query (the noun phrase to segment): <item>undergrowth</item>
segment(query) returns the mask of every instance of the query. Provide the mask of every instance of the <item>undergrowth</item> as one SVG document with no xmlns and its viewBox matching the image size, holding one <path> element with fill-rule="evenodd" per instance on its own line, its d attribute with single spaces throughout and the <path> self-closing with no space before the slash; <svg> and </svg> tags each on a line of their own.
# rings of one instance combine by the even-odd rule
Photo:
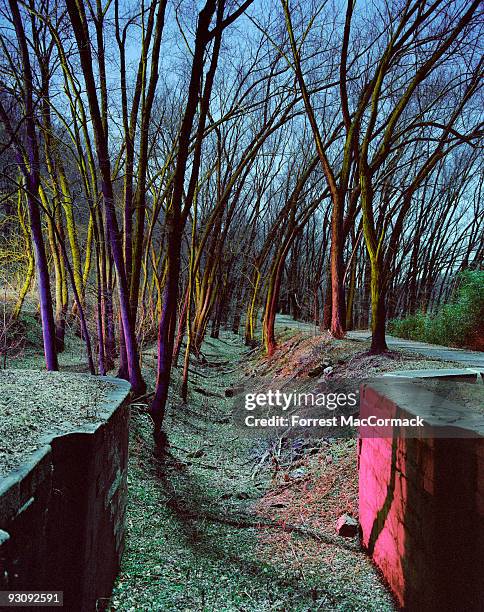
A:
<svg viewBox="0 0 484 612">
<path fill-rule="evenodd" d="M 480 350 L 484 350 L 484 271 L 472 270 L 466 270 L 460 274 L 454 295 L 450 302 L 441 306 L 435 313 L 425 313 L 419 312 L 401 319 L 395 319 L 389 322 L 388 329 L 390 333 L 403 338 L 445 345 L 463 346 Z"/>
<path fill-rule="evenodd" d="M 153 458 L 150 422 L 142 407 L 136 409 L 132 423 L 127 520 L 128 534 L 122 566 L 111 600 L 111 610 L 211 612 L 304 612 L 321 610 L 360 611 L 394 610 L 392 600 L 371 562 L 355 543 L 350 544 L 335 534 L 333 519 L 328 522 L 326 543 L 305 533 L 306 522 L 293 515 L 294 529 L 286 530 L 275 513 L 272 518 L 261 511 L 265 497 L 273 495 L 274 477 L 270 463 L 255 471 L 268 441 L 244 435 L 231 420 L 232 400 L 225 397 L 224 391 L 238 382 L 246 364 L 245 349 L 235 336 L 224 333 L 219 340 L 207 339 L 203 349 L 207 364 L 195 366 L 188 405 L 180 405 L 176 393 L 179 371 L 175 375 L 166 427 L 170 443 L 170 454 L 164 462 Z M 354 445 L 345 440 L 340 450 L 336 442 L 332 455 L 355 453 Z M 301 551 L 312 550 L 311 559 L 301 564 Z M 355 485 L 358 476 L 355 469 L 348 471 Z M 251 368 L 262 366 L 257 360 L 252 360 Z M 323 461 L 332 453 L 325 449 Z M 151 363 L 148 354 L 144 364 Z M 332 485 L 329 478 L 324 487 Z"/>
</svg>

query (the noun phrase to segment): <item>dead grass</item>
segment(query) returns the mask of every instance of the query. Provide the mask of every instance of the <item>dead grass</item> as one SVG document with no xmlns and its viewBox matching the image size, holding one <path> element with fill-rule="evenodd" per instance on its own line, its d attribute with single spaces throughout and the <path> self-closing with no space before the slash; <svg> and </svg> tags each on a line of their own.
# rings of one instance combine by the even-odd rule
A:
<svg viewBox="0 0 484 612">
<path fill-rule="evenodd" d="M 330 533 L 334 532 L 336 521 L 341 514 L 346 513 L 358 518 L 358 488 L 356 475 L 357 469 L 356 440 L 332 440 L 323 442 L 321 450 L 314 454 L 306 455 L 302 460 L 276 472 L 271 487 L 265 496 L 257 503 L 256 510 L 259 515 L 288 523 L 311 527 Z"/>
<path fill-rule="evenodd" d="M 310 377 L 311 372 L 320 367 L 332 367 L 331 375 L 325 375 L 325 378 L 340 379 L 344 378 L 365 379 L 388 372 L 413 369 L 436 369 L 452 367 L 459 367 L 459 364 L 428 358 L 414 353 L 399 350 L 386 352 L 380 355 L 369 354 L 370 343 L 350 339 L 336 340 L 326 332 L 308 337 L 307 333 L 297 331 L 290 338 L 281 342 L 272 356 L 268 358 L 258 356 L 251 361 L 249 372 L 273 380 L 271 381 L 304 379 Z"/>
<path fill-rule="evenodd" d="M 192 375 L 188 405 L 179 405 L 176 370 L 166 425 L 172 454 L 164 465 L 156 465 L 151 455 L 150 427 L 142 414 L 135 416 L 130 464 L 130 502 L 128 508 L 129 535 L 122 569 L 113 594 L 113 610 L 158 610 L 218 612 L 290 612 L 394 610 L 393 601 L 376 570 L 355 539 L 350 543 L 335 534 L 334 522 L 342 511 L 356 513 L 357 504 L 355 440 L 341 440 L 321 445 L 313 454 L 295 454 L 288 449 L 275 473 L 273 462 L 265 460 L 268 440 L 245 436 L 232 420 L 233 400 L 224 396 L 224 389 L 237 386 L 246 364 L 249 372 L 257 367 L 257 378 L 243 377 L 248 385 L 270 380 L 285 358 L 290 362 L 290 350 L 271 360 L 257 358 L 247 362 L 240 339 L 225 333 L 219 341 L 209 339 L 204 348 L 208 364 L 193 364 L 193 369 L 204 376 Z M 322 353 L 314 339 L 316 358 Z M 302 529 L 284 529 L 290 523 Z M 306 532 L 313 527 L 317 533 Z"/>
</svg>

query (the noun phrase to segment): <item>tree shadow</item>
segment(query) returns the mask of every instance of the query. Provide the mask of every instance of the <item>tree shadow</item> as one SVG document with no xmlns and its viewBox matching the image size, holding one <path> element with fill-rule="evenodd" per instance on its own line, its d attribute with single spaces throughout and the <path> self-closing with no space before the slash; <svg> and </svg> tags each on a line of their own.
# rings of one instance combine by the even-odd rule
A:
<svg viewBox="0 0 484 612">
<path fill-rule="evenodd" d="M 242 516 L 229 513 L 223 514 L 224 508 L 212 508 L 210 513 L 203 511 L 212 502 L 197 481 L 189 472 L 188 466 L 182 465 L 174 456 L 167 455 L 164 461 L 156 461 L 156 479 L 165 498 L 165 503 L 182 531 L 186 541 L 196 555 L 206 559 L 225 562 L 233 566 L 233 570 L 248 577 L 252 581 L 266 587 L 271 592 L 275 586 L 291 592 L 296 601 L 311 606 L 315 599 L 315 589 L 301 584 L 301 577 L 295 573 L 290 573 L 286 567 L 263 573 L 263 563 L 243 558 L 224 544 L 223 539 L 209 537 L 205 530 L 198 527 L 199 523 L 217 525 L 231 529 L 258 529 L 255 524 L 244 524 Z M 319 582 L 317 589 L 318 597 L 324 596 L 326 602 L 336 602 L 332 591 Z M 176 482 L 184 481 L 182 487 L 175 487 L 171 480 L 171 469 L 177 469 Z M 190 491 L 189 499 L 182 492 Z M 285 575 L 281 577 L 282 570 Z"/>
<path fill-rule="evenodd" d="M 380 482 L 368 482 L 369 492 L 377 489 L 386 478 L 386 489 L 383 501 L 375 514 L 366 545 L 367 551 L 383 571 L 386 579 L 406 610 L 424 610 L 480 612 L 484 609 L 484 574 L 482 567 L 484 556 L 484 519 L 478 508 L 479 472 L 479 454 L 483 449 L 482 440 L 436 438 L 432 439 L 402 438 L 395 436 L 392 440 L 388 470 L 382 470 Z M 377 471 L 380 464 L 375 459 Z"/>
</svg>

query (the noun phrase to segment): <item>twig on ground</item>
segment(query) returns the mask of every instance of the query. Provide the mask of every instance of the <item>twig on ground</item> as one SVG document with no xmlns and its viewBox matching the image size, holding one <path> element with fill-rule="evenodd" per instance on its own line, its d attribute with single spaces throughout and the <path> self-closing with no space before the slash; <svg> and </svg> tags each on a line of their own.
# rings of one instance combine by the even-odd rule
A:
<svg viewBox="0 0 484 612">
<path fill-rule="evenodd" d="M 258 464 L 255 466 L 250 479 L 254 480 L 256 478 L 255 477 L 262 467 L 263 464 L 269 456 L 270 454 L 270 450 L 267 450 L 262 456 Z"/>
<path fill-rule="evenodd" d="M 132 400 L 131 405 L 142 404 L 143 402 L 143 400 L 147 399 L 153 396 L 154 395 L 154 391 L 149 391 L 151 392 L 148 392 L 143 395 L 136 397 Z"/>
<path fill-rule="evenodd" d="M 195 520 L 205 520 L 242 528 L 255 528 L 253 529 L 267 528 L 280 529 L 285 532 L 290 533 L 296 533 L 300 535 L 312 538 L 322 543 L 339 547 L 355 553 L 366 555 L 366 552 L 358 545 L 342 541 L 340 537 L 327 534 L 315 529 L 288 523 L 282 523 L 275 521 L 265 520 L 257 520 L 251 521 L 244 517 L 236 517 L 224 516 L 208 513 L 195 513 L 184 511 L 185 517 Z"/>
</svg>

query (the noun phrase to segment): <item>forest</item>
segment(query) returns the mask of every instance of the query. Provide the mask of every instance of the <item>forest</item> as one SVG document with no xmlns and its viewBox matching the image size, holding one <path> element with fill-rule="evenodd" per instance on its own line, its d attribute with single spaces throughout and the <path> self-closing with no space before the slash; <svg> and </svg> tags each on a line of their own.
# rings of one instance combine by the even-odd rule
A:
<svg viewBox="0 0 484 612">
<path fill-rule="evenodd" d="M 198 8 L 190 2 L 67 2 L 30 0 L 24 3 L 11 1 L 2 8 L 1 124 L 2 128 L 2 279 L 9 302 L 8 317 L 17 320 L 35 284 L 38 297 L 47 370 L 57 370 L 57 354 L 63 349 L 66 326 L 77 325 L 85 343 L 90 372 L 107 373 L 119 356 L 118 376 L 128 378 L 138 395 L 146 391 L 140 368 L 140 347 L 158 338 L 157 381 L 151 410 L 157 428 L 162 425 L 172 364 L 183 359 L 185 395 L 191 359 L 196 359 L 206 333 L 216 337 L 222 325 L 241 333 L 251 346 L 261 311 L 263 344 L 269 356 L 275 349 L 274 321 L 277 310 L 315 324 L 340 339 L 347 329 L 372 327 L 372 352 L 384 352 L 386 320 L 435 310 L 450 297 L 460 271 L 481 268 L 484 252 L 480 142 L 482 138 L 482 60 L 479 38 L 482 25 L 479 2 L 424 1 L 335 5 L 328 2 L 208 2 Z"/>
<path fill-rule="evenodd" d="M 40 367 L 56 372 L 74 343 L 81 370 L 98 376 L 113 375 L 130 382 L 134 406 L 145 406 L 156 448 L 161 452 L 173 441 L 165 426 L 172 405 L 174 419 L 185 412 L 209 362 L 210 342 L 229 342 L 232 349 L 221 357 L 236 365 L 240 355 L 255 356 L 270 371 L 281 352 L 296 355 L 288 329 L 294 324 L 329 343 L 353 342 L 352 330 L 369 330 L 364 359 L 394 359 L 387 335 L 480 351 L 484 349 L 484 179 L 482 171 L 483 107 L 482 3 L 473 0 L 1 0 L 0 13 L 0 351 L 3 368 L 14 367 L 36 335 Z"/>
</svg>

